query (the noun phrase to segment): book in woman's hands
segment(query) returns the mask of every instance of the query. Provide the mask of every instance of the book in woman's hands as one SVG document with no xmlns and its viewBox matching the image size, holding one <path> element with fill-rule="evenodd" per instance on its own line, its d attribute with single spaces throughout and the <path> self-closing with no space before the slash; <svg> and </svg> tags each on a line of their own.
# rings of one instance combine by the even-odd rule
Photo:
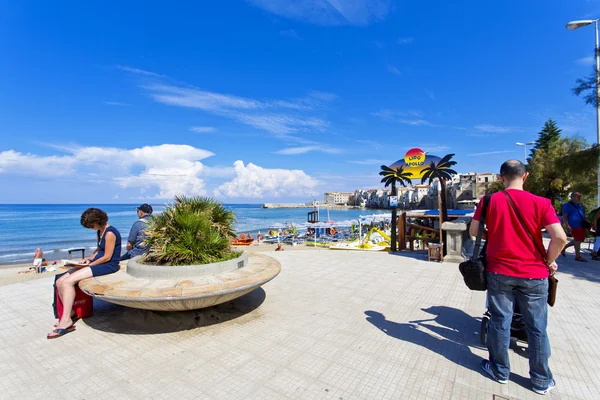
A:
<svg viewBox="0 0 600 400">
<path fill-rule="evenodd" d="M 79 261 L 71 260 L 62 260 L 65 266 L 69 266 L 82 267 L 88 266 L 88 264 L 84 264 L 77 262 Z"/>
</svg>

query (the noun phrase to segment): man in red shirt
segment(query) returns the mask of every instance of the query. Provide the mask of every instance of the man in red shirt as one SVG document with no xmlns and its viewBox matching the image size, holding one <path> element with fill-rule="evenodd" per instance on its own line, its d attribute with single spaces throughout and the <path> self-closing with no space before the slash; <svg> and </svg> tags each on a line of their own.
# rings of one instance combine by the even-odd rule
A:
<svg viewBox="0 0 600 400">
<path fill-rule="evenodd" d="M 524 164 L 517 160 L 510 160 L 502 164 L 500 171 L 501 179 L 506 188 L 506 192 L 514 202 L 528 229 L 539 245 L 543 246 L 541 230 L 544 226 L 551 238 L 545 261 L 527 233 L 503 192 L 492 194 L 486 215 L 488 308 L 491 314 L 491 319 L 488 325 L 488 342 L 489 359 L 482 362 L 482 369 L 497 382 L 507 384 L 510 373 L 510 366 L 508 352 L 510 341 L 510 328 L 515 303 L 519 305 L 528 333 L 530 376 L 534 391 L 539 394 L 546 394 L 556 386 L 548 365 L 550 354 L 550 346 L 547 334 L 547 304 L 549 271 L 557 270 L 556 260 L 566 242 L 567 238 L 550 200 L 532 194 L 523 190 L 523 185 L 528 176 Z M 482 198 L 470 226 L 470 232 L 473 237 L 477 235 L 483 202 Z"/>
</svg>

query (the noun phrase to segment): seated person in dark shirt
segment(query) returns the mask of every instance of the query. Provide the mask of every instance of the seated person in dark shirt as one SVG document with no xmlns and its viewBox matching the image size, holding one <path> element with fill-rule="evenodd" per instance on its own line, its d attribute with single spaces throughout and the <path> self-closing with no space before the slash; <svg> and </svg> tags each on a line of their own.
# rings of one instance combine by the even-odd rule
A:
<svg viewBox="0 0 600 400">
<path fill-rule="evenodd" d="M 121 256 L 121 261 L 130 259 L 136 256 L 143 255 L 147 249 L 144 242 L 146 237 L 144 230 L 149 218 L 153 211 L 152 206 L 148 204 L 143 204 L 137 208 L 138 219 L 132 226 L 127 241 L 127 252 Z"/>
</svg>

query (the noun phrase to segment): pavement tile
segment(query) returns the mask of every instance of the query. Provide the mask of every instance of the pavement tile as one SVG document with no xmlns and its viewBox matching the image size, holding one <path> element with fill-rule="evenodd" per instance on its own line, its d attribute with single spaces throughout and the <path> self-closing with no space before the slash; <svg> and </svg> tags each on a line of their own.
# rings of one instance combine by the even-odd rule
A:
<svg viewBox="0 0 600 400">
<path fill-rule="evenodd" d="M 172 399 L 494 399 L 540 399 L 529 387 L 527 345 L 519 342 L 510 347 L 511 379 L 508 385 L 498 385 L 479 372 L 479 364 L 488 352 L 479 342 L 479 318 L 484 310 L 485 294 L 467 290 L 454 264 L 439 264 L 386 253 L 331 251 L 288 251 L 268 254 L 281 261 L 282 273 L 255 293 L 231 302 L 231 306 L 180 313 L 157 313 L 96 303 L 95 316 L 77 323 L 76 331 L 54 341 L 44 338 L 52 327 L 52 277 L 0 287 L 0 398 L 49 399 L 79 398 Z M 600 347 L 596 336 L 600 329 L 600 264 L 581 265 L 569 259 L 560 259 L 558 304 L 549 311 L 549 331 L 553 354 L 550 363 L 558 385 L 547 399 L 600 399 Z M 153 325 L 161 321 L 160 330 Z"/>
</svg>

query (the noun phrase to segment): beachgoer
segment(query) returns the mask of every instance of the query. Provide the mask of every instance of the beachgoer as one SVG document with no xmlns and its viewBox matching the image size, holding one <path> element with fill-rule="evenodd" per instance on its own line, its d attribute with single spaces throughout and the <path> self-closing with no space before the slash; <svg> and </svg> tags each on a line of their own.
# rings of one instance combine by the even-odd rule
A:
<svg viewBox="0 0 600 400">
<path fill-rule="evenodd" d="M 253 238 L 250 232 L 248 232 L 247 235 L 247 239 L 253 239 Z"/>
<path fill-rule="evenodd" d="M 33 266 L 29 268 L 34 270 L 38 273 L 40 273 L 41 265 L 43 261 L 43 253 L 41 249 L 40 248 L 36 248 L 36 249 L 32 258 L 33 258 Z"/>
<path fill-rule="evenodd" d="M 152 206 L 148 204 L 143 204 L 136 208 L 138 219 L 131 227 L 126 246 L 127 252 L 121 256 L 121 261 L 130 259 L 136 256 L 142 255 L 147 251 L 147 247 L 145 243 L 146 237 L 144 230 L 153 211 Z"/>
<path fill-rule="evenodd" d="M 563 256 L 567 256 L 565 250 L 573 245 L 576 253 L 575 261 L 586 262 L 588 261 L 581 256 L 581 243 L 584 242 L 587 233 L 587 229 L 583 227 L 585 221 L 589 222 L 584 212 L 584 209 L 580 202 L 581 198 L 581 194 L 578 192 L 573 192 L 571 195 L 571 200 L 563 205 L 562 209 L 563 219 L 567 234 L 573 237 L 573 240 L 568 243 L 563 249 L 561 253 Z"/>
<path fill-rule="evenodd" d="M 284 251 L 284 249 L 281 243 L 278 243 L 277 247 L 276 247 L 275 251 Z"/>
<path fill-rule="evenodd" d="M 119 264 L 121 248 L 121 236 L 117 229 L 108 224 L 108 215 L 103 211 L 96 208 L 89 208 L 81 216 L 81 225 L 87 228 L 96 230 L 98 239 L 98 247 L 91 257 L 79 261 L 80 266 L 73 268 L 56 282 L 56 286 L 63 305 L 63 313 L 60 318 L 55 330 L 47 335 L 47 339 L 53 339 L 61 336 L 74 330 L 72 315 L 72 309 L 75 297 L 75 284 L 84 279 L 113 273 L 119 270 Z"/>
<path fill-rule="evenodd" d="M 489 360 L 483 360 L 481 367 L 496 382 L 504 384 L 508 383 L 510 368 L 508 352 L 510 341 L 510 330 L 515 302 L 519 306 L 528 334 L 530 376 L 534 391 L 539 394 L 546 394 L 556 385 L 549 367 L 550 347 L 547 332 L 547 315 L 548 277 L 550 272 L 557 269 L 556 259 L 567 240 L 566 236 L 550 200 L 532 194 L 523 190 L 523 185 L 528 175 L 522 161 L 510 160 L 501 165 L 500 176 L 507 190 L 492 194 L 486 216 L 487 231 L 483 234 L 487 239 L 487 290 L 488 309 L 491 314 L 487 338 Z M 541 230 L 544 226 L 551 239 L 545 261 L 523 227 L 520 219 L 512 208 L 507 195 L 512 199 L 530 233 L 539 246 L 543 246 Z M 475 237 L 478 231 L 483 199 L 482 199 L 470 227 L 470 234 Z"/>
</svg>

